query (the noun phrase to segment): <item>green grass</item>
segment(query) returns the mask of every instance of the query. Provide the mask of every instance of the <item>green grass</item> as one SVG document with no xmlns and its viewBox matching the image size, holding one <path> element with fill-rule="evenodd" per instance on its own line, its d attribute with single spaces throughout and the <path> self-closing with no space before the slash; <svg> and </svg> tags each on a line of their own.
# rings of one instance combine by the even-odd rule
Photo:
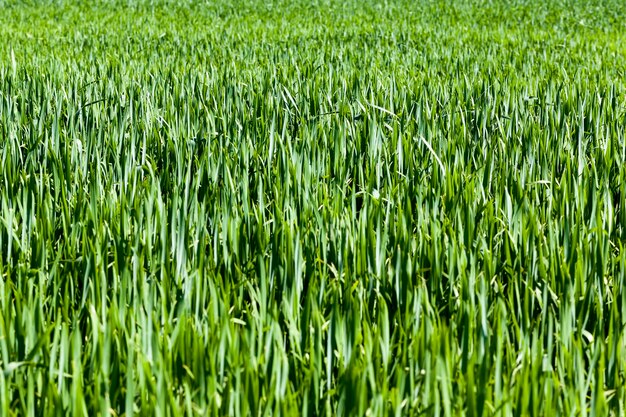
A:
<svg viewBox="0 0 626 417">
<path fill-rule="evenodd" d="M 396 416 L 417 415 L 579 416 L 624 415 L 626 395 L 626 259 L 622 249 L 626 238 L 626 4 L 618 1 L 301 1 L 97 1 L 88 7 L 77 1 L 0 1 L 0 407 L 2 416 L 102 415 L 191 416 L 218 415 Z"/>
</svg>

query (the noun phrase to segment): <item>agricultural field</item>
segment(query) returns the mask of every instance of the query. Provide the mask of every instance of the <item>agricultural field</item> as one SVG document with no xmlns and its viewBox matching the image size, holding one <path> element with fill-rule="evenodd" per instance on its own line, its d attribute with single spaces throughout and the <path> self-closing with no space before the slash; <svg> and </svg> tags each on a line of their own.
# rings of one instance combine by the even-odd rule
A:
<svg viewBox="0 0 626 417">
<path fill-rule="evenodd" d="M 9 416 L 573 416 L 625 415 L 626 411 L 626 207 L 626 2 L 614 0 L 417 0 L 248 0 L 96 0 L 0 0 L 0 416 Z"/>
</svg>

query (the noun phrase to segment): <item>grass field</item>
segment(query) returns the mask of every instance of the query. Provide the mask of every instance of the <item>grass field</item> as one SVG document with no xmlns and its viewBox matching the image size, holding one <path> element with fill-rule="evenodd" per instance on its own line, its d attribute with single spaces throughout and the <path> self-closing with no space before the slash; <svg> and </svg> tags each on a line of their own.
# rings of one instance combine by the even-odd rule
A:
<svg viewBox="0 0 626 417">
<path fill-rule="evenodd" d="M 597 416 L 626 414 L 626 260 L 623 248 L 626 237 L 626 3 L 617 0 L 385 1 L 102 1 L 0 1 L 0 416 L 208 416 L 418 416 Z"/>
</svg>

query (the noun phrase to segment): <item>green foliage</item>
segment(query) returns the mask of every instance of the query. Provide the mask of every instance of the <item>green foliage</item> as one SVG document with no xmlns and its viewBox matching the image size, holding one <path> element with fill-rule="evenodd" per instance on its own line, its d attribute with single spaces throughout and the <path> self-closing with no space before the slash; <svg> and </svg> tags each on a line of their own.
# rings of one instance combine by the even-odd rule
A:
<svg viewBox="0 0 626 417">
<path fill-rule="evenodd" d="M 205 416 L 330 415 L 342 416 L 469 415 L 624 415 L 626 343 L 625 241 L 626 111 L 626 5 L 615 1 L 331 1 L 116 1 L 50 1 L 0 2 L 0 416 L 104 415 Z"/>
</svg>

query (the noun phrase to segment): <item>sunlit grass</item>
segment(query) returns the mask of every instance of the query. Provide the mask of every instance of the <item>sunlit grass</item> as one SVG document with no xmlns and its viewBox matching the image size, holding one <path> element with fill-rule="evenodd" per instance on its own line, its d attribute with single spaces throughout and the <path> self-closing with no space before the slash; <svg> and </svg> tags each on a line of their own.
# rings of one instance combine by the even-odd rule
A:
<svg viewBox="0 0 626 417">
<path fill-rule="evenodd" d="M 193 3 L 185 1 L 94 2 L 0 2 L 0 388 L 0 415 L 234 415 L 503 415 L 623 415 L 624 407 L 626 293 L 624 182 L 626 154 L 625 7 L 620 2 L 425 1 Z"/>
</svg>

